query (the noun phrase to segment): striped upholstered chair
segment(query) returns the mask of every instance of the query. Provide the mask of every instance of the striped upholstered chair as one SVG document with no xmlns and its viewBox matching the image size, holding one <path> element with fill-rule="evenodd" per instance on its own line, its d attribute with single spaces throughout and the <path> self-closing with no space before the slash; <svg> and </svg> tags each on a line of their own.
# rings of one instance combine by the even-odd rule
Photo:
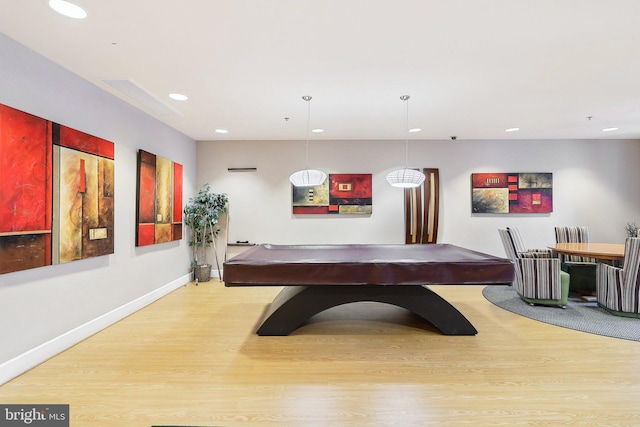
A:
<svg viewBox="0 0 640 427">
<path fill-rule="evenodd" d="M 596 290 L 596 259 L 573 255 L 561 255 L 561 269 L 569 273 L 571 277 L 571 290 L 586 294 L 594 293 Z M 566 226 L 562 227 L 555 227 L 556 243 L 589 243 L 589 234 L 588 227 L 572 226 Z"/>
<path fill-rule="evenodd" d="M 532 305 L 548 305 L 566 308 L 569 290 L 570 275 L 560 269 L 560 260 L 556 258 L 551 258 L 543 252 L 529 251 L 518 251 L 517 246 L 512 229 L 498 229 L 507 257 L 513 261 L 515 270 L 515 278 L 512 286 L 523 300 Z"/>
<path fill-rule="evenodd" d="M 516 253 L 523 254 L 528 254 L 532 257 L 539 258 L 552 258 L 552 251 L 548 249 L 537 249 L 527 248 L 525 245 L 518 228 L 514 227 L 507 227 L 507 231 L 509 232 L 510 236 L 515 248 Z"/>
<path fill-rule="evenodd" d="M 597 300 L 600 307 L 615 315 L 619 316 L 640 318 L 640 277 L 638 273 L 640 265 L 640 238 L 627 238 L 625 245 L 625 254 L 623 264 L 621 268 L 602 263 L 597 263 Z"/>
<path fill-rule="evenodd" d="M 588 227 L 576 226 L 565 226 L 561 227 L 555 227 L 555 231 L 556 243 L 589 243 L 589 234 Z M 584 262 L 595 263 L 596 259 L 574 255 L 563 255 L 563 262 Z"/>
</svg>

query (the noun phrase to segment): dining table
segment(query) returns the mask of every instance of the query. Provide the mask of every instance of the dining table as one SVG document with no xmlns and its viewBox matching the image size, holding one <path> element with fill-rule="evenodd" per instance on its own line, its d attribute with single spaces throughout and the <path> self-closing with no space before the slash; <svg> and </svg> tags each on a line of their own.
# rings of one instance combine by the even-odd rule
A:
<svg viewBox="0 0 640 427">
<path fill-rule="evenodd" d="M 564 255 L 568 255 L 581 256 L 595 259 L 601 261 L 607 261 L 615 263 L 623 260 L 624 258 L 625 244 L 605 243 L 557 243 L 554 245 L 547 246 L 553 252 Z"/>
<path fill-rule="evenodd" d="M 598 262 L 610 264 L 616 266 L 620 266 L 624 259 L 625 244 L 603 243 L 558 243 L 547 247 L 555 254 L 559 254 L 561 259 L 563 255 L 581 256 L 594 259 Z M 582 300 L 588 302 L 596 301 L 596 289 L 587 289 L 579 288 L 575 290 L 582 295 Z"/>
</svg>

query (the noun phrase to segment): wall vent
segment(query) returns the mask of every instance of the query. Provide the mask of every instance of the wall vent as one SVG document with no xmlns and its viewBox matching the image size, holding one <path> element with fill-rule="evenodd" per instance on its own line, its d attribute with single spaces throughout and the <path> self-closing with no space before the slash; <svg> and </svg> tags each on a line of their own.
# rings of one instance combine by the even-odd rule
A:
<svg viewBox="0 0 640 427">
<path fill-rule="evenodd" d="M 164 103 L 159 98 L 155 96 L 138 84 L 131 80 L 102 79 L 101 81 L 147 109 L 154 114 L 161 116 L 172 115 L 182 115 L 179 111 Z"/>
</svg>

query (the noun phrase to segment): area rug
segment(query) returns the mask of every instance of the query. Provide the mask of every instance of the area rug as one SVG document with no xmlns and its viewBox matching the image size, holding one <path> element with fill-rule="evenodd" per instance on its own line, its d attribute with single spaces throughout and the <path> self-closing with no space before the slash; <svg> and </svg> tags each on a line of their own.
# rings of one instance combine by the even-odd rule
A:
<svg viewBox="0 0 640 427">
<path fill-rule="evenodd" d="M 553 325 L 604 336 L 629 340 L 640 341 L 640 319 L 626 318 L 613 315 L 598 307 L 596 302 L 582 302 L 579 296 L 570 297 L 566 309 L 555 307 L 531 306 L 520 298 L 511 286 L 488 286 L 483 289 L 483 295 L 488 301 L 501 308 L 522 316 Z"/>
</svg>

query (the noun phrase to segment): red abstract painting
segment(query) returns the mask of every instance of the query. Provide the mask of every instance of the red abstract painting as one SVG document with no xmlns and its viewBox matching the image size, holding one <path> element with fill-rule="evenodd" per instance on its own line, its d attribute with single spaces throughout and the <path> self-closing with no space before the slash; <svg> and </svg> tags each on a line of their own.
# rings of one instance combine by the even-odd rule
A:
<svg viewBox="0 0 640 427">
<path fill-rule="evenodd" d="M 298 187 L 292 186 L 293 214 L 372 214 L 372 174 L 330 174 L 327 179 L 321 186 L 313 187 Z"/>
<path fill-rule="evenodd" d="M 549 213 L 553 211 L 552 188 L 553 179 L 551 173 L 480 173 L 471 175 L 472 187 L 472 213 Z"/>
<path fill-rule="evenodd" d="M 182 165 L 140 149 L 138 153 L 137 224 L 136 246 L 143 246 L 182 239 L 182 194 L 183 188 Z"/>
<path fill-rule="evenodd" d="M 6 273 L 113 253 L 113 221 L 114 143 L 70 128 L 4 105 L 0 105 L 0 273 Z"/>
</svg>

